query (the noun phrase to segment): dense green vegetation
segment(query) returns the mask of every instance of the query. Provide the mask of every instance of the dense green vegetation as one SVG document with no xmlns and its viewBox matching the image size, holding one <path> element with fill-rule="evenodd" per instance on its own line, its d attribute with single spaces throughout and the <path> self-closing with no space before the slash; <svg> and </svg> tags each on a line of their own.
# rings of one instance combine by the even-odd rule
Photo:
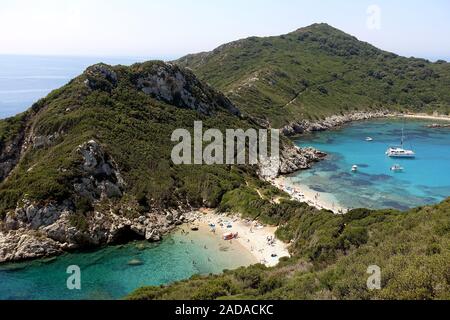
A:
<svg viewBox="0 0 450 320">
<path fill-rule="evenodd" d="M 325 24 L 316 24 L 282 36 L 266 37 L 253 37 L 233 42 L 220 47 L 211 52 L 189 55 L 178 60 L 178 64 L 192 69 L 201 78 L 222 91 L 244 112 L 254 117 L 268 120 L 277 128 L 295 120 L 312 119 L 319 119 L 329 115 L 339 114 L 357 110 L 383 109 L 406 110 L 417 112 L 428 112 L 437 111 L 443 114 L 450 114 L 450 64 L 442 61 L 432 63 L 423 59 L 405 58 L 376 48 Z"/>
<path fill-rule="evenodd" d="M 318 211 L 299 204 L 286 202 L 281 203 L 289 216 L 278 230 L 292 240 L 291 251 L 294 257 L 283 260 L 277 267 L 267 268 L 261 265 L 257 265 L 232 271 L 226 271 L 221 275 L 199 276 L 167 286 L 141 288 L 130 295 L 128 299 L 450 299 L 450 198 L 439 205 L 414 209 L 407 212 L 400 212 L 392 210 L 373 211 L 362 209 L 354 210 L 343 216 L 338 216 L 326 211 Z M 378 265 L 381 269 L 381 290 L 367 290 L 367 270 L 370 265 Z"/>
<path fill-rule="evenodd" d="M 46 136 L 58 133 L 59 137 L 49 145 L 39 148 L 29 148 L 9 178 L 0 183 L 0 215 L 16 207 L 17 202 L 26 195 L 28 199 L 39 201 L 60 201 L 71 198 L 75 204 L 83 200 L 74 198 L 73 181 L 80 175 L 79 171 L 81 156 L 76 150 L 78 146 L 92 139 L 98 141 L 109 155 L 115 160 L 127 185 L 126 194 L 132 197 L 124 197 L 122 201 L 133 201 L 138 198 L 140 203 L 145 204 L 145 209 L 168 207 L 177 207 L 181 204 L 218 206 L 223 193 L 241 186 L 247 173 L 252 180 L 253 169 L 228 166 L 175 166 L 171 161 L 171 151 L 175 143 L 170 141 L 173 130 L 180 128 L 193 128 L 194 120 L 202 120 L 205 128 L 248 128 L 249 123 L 225 110 L 219 108 L 214 112 L 214 116 L 175 106 L 156 99 L 136 88 L 135 82 L 138 77 L 153 72 L 161 62 L 151 62 L 130 67 L 109 67 L 117 74 L 118 82 L 113 86 L 99 74 L 97 80 L 85 73 L 62 88 L 52 92 L 49 96 L 35 104 L 28 112 L 31 115 L 27 126 L 33 127 L 33 136 Z M 13 118 L 0 121 L 0 142 L 9 139 L 23 129 L 23 115 Z M 88 77 L 96 86 L 97 90 L 92 90 L 85 84 Z M 212 106 L 221 97 L 210 96 Z M 83 225 L 78 221 L 74 221 L 74 225 Z M 200 90 L 192 85 L 192 90 Z"/>
<path fill-rule="evenodd" d="M 24 127 L 27 113 L 23 113 L 13 117 L 4 120 L 0 120 L 0 151 L 2 146 L 10 141 L 19 134 L 20 131 L 24 129 Z"/>
</svg>

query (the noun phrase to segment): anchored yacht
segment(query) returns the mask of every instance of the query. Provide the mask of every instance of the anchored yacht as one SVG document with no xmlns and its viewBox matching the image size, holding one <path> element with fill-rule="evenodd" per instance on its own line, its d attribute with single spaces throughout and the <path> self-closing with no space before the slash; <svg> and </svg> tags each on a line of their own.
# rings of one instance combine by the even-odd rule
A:
<svg viewBox="0 0 450 320">
<path fill-rule="evenodd" d="M 414 158 L 416 155 L 414 151 L 406 149 L 404 149 L 404 130 L 402 127 L 402 133 L 401 146 L 395 146 L 391 147 L 386 151 L 386 155 L 393 158 Z"/>
</svg>

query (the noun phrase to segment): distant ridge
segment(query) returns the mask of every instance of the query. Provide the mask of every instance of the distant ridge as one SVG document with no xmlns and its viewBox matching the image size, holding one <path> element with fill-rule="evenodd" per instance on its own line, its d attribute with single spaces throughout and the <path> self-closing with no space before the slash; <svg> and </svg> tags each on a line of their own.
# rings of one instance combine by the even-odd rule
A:
<svg viewBox="0 0 450 320">
<path fill-rule="evenodd" d="M 225 44 L 210 52 L 188 55 L 177 60 L 177 64 L 190 68 L 201 78 L 223 92 L 246 114 L 269 121 L 274 126 L 280 127 L 294 121 L 305 119 L 321 119 L 327 116 L 359 110 L 375 110 L 384 109 L 428 112 L 435 111 L 445 114 L 450 113 L 450 64 L 443 61 L 432 63 L 426 59 L 407 58 L 379 49 L 325 23 L 320 23 L 301 28 L 285 35 L 269 37 L 250 37 Z"/>
</svg>

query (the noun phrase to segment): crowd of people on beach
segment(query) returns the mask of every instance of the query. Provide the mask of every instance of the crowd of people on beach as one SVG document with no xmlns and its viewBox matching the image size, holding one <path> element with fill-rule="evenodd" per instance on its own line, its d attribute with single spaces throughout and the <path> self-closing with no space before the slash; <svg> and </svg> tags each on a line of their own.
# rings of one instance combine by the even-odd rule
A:
<svg viewBox="0 0 450 320">
<path fill-rule="evenodd" d="M 206 228 L 211 233 L 215 234 L 220 233 L 222 240 L 230 246 L 234 244 L 234 240 L 236 240 L 246 247 L 257 259 L 257 261 L 265 265 L 274 265 L 275 261 L 278 261 L 278 257 L 287 253 L 279 251 L 280 247 L 274 235 L 264 230 L 266 226 L 255 220 L 249 219 L 242 219 L 237 216 L 231 216 L 224 214 L 214 213 L 205 209 L 187 215 L 187 219 L 189 223 L 188 229 L 182 230 L 181 233 L 187 236 L 190 232 L 201 231 L 198 229 Z M 211 249 L 210 247 L 204 247 L 205 251 Z"/>
</svg>

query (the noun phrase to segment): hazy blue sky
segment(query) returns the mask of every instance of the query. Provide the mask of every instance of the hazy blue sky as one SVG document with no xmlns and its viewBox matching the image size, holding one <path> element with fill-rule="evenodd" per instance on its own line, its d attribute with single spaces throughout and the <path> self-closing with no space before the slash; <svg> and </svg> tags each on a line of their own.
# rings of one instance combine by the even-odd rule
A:
<svg viewBox="0 0 450 320">
<path fill-rule="evenodd" d="M 321 1 L 281 0 L 0 0 L 0 54 L 32 54 L 159 57 L 173 58 L 188 53 L 210 50 L 226 42 L 253 35 L 261 36 L 282 34 L 316 22 L 325 22 L 383 49 L 407 56 L 418 56 L 432 59 L 441 58 L 450 59 L 450 0 L 421 1 L 417 0 L 400 1 L 386 0 L 325 0 Z M 378 28 L 368 28 L 367 21 L 369 17 L 368 7 L 376 4 L 380 10 Z"/>
</svg>

